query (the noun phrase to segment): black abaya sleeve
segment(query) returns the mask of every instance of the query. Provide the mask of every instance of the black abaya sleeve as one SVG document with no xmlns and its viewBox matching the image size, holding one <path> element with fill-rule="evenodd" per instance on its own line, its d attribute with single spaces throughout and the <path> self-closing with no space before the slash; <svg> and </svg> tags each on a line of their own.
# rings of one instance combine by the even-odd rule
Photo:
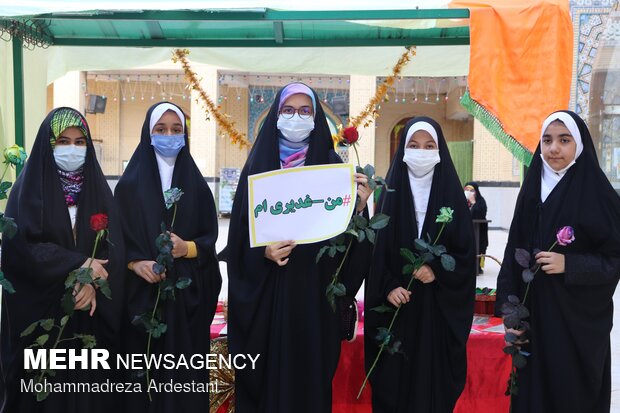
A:
<svg viewBox="0 0 620 413">
<path fill-rule="evenodd" d="M 150 252 L 150 248 L 142 242 L 142 239 L 147 238 L 145 226 L 133 225 L 136 222 L 142 222 L 142 219 L 138 201 L 134 199 L 137 195 L 132 193 L 132 187 L 119 182 L 115 190 L 115 196 L 118 201 L 120 219 L 124 237 L 125 247 L 125 259 L 126 263 L 143 260 L 155 260 L 156 257 Z M 123 205 L 135 205 L 134 207 L 126 208 L 122 211 Z M 141 230 L 145 234 L 138 234 Z"/>
<path fill-rule="evenodd" d="M 607 257 L 597 253 L 584 253 L 582 254 L 565 254 L 565 281 L 567 284 L 589 286 L 605 284 L 618 282 L 620 275 L 620 257 Z"/>
<path fill-rule="evenodd" d="M 46 287 L 58 283 L 62 283 L 70 272 L 78 268 L 86 261 L 88 257 L 81 253 L 68 250 L 56 244 L 48 242 L 40 243 L 30 243 L 20 238 L 16 237 L 10 242 L 4 243 L 3 248 L 5 271 L 15 271 L 21 273 L 23 277 L 28 279 L 28 282 L 41 287 Z M 24 266 L 28 267 L 24 271 Z"/>
</svg>

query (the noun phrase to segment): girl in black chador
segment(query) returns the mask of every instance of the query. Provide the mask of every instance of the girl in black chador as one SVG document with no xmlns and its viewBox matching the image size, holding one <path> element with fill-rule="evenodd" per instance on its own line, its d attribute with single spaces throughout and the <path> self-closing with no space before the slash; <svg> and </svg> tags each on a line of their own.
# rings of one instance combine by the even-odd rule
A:
<svg viewBox="0 0 620 413">
<path fill-rule="evenodd" d="M 391 217 L 387 227 L 379 231 L 366 293 L 365 330 L 365 361 L 368 372 L 380 348 L 375 338 L 379 327 L 388 327 L 393 313 L 381 313 L 370 310 L 387 302 L 395 307 L 402 307 L 395 322 L 393 330 L 396 338 L 402 342 L 401 354 L 382 353 L 375 369 L 371 375 L 373 412 L 385 413 L 418 412 L 452 412 L 458 398 L 464 388 L 466 376 L 466 345 L 473 317 L 475 289 L 475 256 L 471 218 L 463 195 L 463 191 L 440 127 L 435 121 L 429 118 L 421 117 L 410 120 L 402 131 L 399 146 L 391 164 L 386 181 L 396 191 L 384 193 L 379 203 L 379 210 Z M 446 271 L 436 259 L 424 265 L 414 274 L 402 275 L 404 260 L 399 254 L 402 247 L 415 252 L 414 242 L 416 238 L 435 240 L 442 226 L 435 221 L 441 207 L 453 208 L 453 221 L 446 225 L 437 243 L 444 246 L 457 263 L 454 271 Z M 415 279 L 409 292 L 405 289 L 412 275 Z"/>
<path fill-rule="evenodd" d="M 609 412 L 611 387 L 611 352 L 609 335 L 612 327 L 613 311 L 612 298 L 620 276 L 620 199 L 599 166 L 592 138 L 584 121 L 573 112 L 561 111 L 551 114 L 543 123 L 541 139 L 518 197 L 504 258 L 498 279 L 496 312 L 500 315 L 501 307 L 510 294 L 523 299 L 526 287 L 521 276 L 522 268 L 515 260 L 515 248 L 522 248 L 532 253 L 536 249 L 543 250 L 534 257 L 541 266 L 530 285 L 526 303 L 530 316 L 528 320 L 531 327 L 529 342 L 524 348 L 530 355 L 524 368 L 518 370 L 518 395 L 513 397 L 513 412 L 581 412 L 596 413 Z M 548 251 L 556 239 L 556 232 L 565 225 L 574 228 L 574 241 L 566 246 L 558 245 Z"/>
<path fill-rule="evenodd" d="M 157 298 L 158 283 L 165 278 L 189 278 L 192 282 L 187 288 L 175 291 L 175 300 L 160 301 L 158 305 L 163 309 L 162 321 L 168 328 L 160 338 L 151 338 L 151 353 L 183 355 L 189 358 L 193 355 L 210 353 L 210 324 L 213 318 L 221 285 L 221 276 L 215 254 L 215 244 L 218 232 L 216 209 L 211 191 L 190 154 L 185 116 L 179 106 L 164 102 L 154 105 L 148 110 L 142 129 L 140 142 L 116 188 L 115 195 L 122 219 L 126 247 L 127 283 L 125 348 L 127 353 L 146 353 L 148 337 L 144 326 L 129 324 L 135 316 L 153 311 Z M 145 377 L 138 377 L 144 391 L 129 398 L 129 410 L 137 412 L 207 411 L 209 404 L 208 393 L 151 392 L 152 402 L 147 398 Z M 161 231 L 161 224 L 171 225 L 174 208 L 166 209 L 163 192 L 171 188 L 178 188 L 184 192 L 177 204 L 176 218 L 171 233 L 174 263 L 172 272 L 159 275 L 152 269 L 159 251 L 155 241 Z M 173 381 L 177 383 L 208 382 L 208 370 L 191 369 L 151 370 L 150 377 L 157 383 Z"/>
<path fill-rule="evenodd" d="M 2 372 L 7 388 L 3 412 L 108 412 L 118 407 L 117 398 L 107 393 L 53 392 L 42 402 L 37 402 L 34 394 L 20 391 L 20 379 L 30 380 L 23 368 L 23 349 L 31 344 L 37 335 L 19 336 L 34 321 L 53 318 L 57 326 L 65 314 L 61 307 L 61 299 L 65 291 L 65 280 L 71 271 L 88 266 L 95 242 L 96 233 L 90 226 L 90 217 L 95 214 L 104 213 L 108 215 L 109 242 L 100 242 L 91 266 L 93 278 L 107 278 L 111 289 L 112 300 L 107 299 L 91 285 L 84 285 L 75 296 L 75 309 L 89 311 L 75 311 L 65 327 L 62 338 L 71 338 L 74 334 L 93 334 L 97 341 L 97 348 L 109 349 L 112 356 L 117 351 L 120 316 L 123 300 L 123 244 L 119 219 L 111 192 L 96 158 L 89 128 L 83 116 L 75 109 L 63 107 L 53 110 L 41 124 L 29 158 L 13 188 L 7 204 L 6 215 L 15 219 L 18 227 L 18 234 L 12 238 L 4 236 L 2 246 L 2 270 L 15 287 L 16 294 L 3 293 L 2 318 Z M 106 371 L 89 369 L 65 370 L 57 369 L 53 377 L 46 379 L 51 383 L 95 383 L 114 378 Z M 60 343 L 59 348 L 81 348 L 81 341 L 74 340 Z M 51 329 L 47 349 L 55 339 L 56 329 Z"/>
</svg>

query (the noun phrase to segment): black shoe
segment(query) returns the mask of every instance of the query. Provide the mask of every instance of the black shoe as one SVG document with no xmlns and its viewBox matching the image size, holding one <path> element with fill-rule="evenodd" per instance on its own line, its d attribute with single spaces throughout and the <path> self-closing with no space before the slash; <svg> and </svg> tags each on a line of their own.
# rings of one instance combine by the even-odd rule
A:
<svg viewBox="0 0 620 413">
<path fill-rule="evenodd" d="M 358 325 L 358 313 L 357 302 L 354 298 L 347 296 L 337 297 L 337 310 L 338 312 L 341 340 L 345 340 L 351 342 L 355 341 Z"/>
</svg>

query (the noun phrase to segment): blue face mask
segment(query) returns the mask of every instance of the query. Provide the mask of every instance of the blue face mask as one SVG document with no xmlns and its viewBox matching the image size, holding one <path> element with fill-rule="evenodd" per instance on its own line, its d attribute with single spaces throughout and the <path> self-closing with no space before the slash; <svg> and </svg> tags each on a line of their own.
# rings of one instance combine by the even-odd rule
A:
<svg viewBox="0 0 620 413">
<path fill-rule="evenodd" d="M 180 151 L 185 145 L 185 139 L 183 134 L 171 135 L 164 135 L 153 134 L 151 137 L 151 144 L 154 148 L 157 153 L 164 157 L 176 157 Z"/>
</svg>

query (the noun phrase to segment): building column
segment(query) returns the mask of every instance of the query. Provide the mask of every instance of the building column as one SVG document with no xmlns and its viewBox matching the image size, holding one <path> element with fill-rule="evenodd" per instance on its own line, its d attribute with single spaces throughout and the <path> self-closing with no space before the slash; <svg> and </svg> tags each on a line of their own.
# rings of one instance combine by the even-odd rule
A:
<svg viewBox="0 0 620 413">
<path fill-rule="evenodd" d="M 191 152 L 193 158 L 204 177 L 210 178 L 210 185 L 214 182 L 211 180 L 219 175 L 217 160 L 217 125 L 213 116 L 207 114 L 203 102 L 199 97 L 198 91 L 191 90 L 191 106 L 190 110 L 191 116 L 190 132 L 191 142 Z M 196 73 L 198 78 L 201 79 L 201 86 L 214 103 L 217 105 L 218 91 L 218 79 L 217 68 L 209 65 L 192 63 L 192 68 Z"/>
<path fill-rule="evenodd" d="M 55 90 L 53 102 L 54 108 L 62 107 L 64 106 L 73 108 L 84 114 L 85 110 L 86 72 L 75 71 L 71 71 L 55 81 L 54 82 L 54 90 Z"/>
<path fill-rule="evenodd" d="M 376 76 L 368 76 L 352 75 L 350 78 L 350 89 L 349 94 L 350 98 L 349 111 L 351 118 L 362 112 L 375 93 L 376 89 Z M 359 152 L 360 162 L 362 167 L 368 164 L 375 165 L 375 126 L 372 122 L 367 128 L 364 128 L 362 123 L 358 129 L 360 136 L 358 151 Z M 350 150 L 349 154 L 350 162 L 356 164 L 357 160 L 355 156 L 354 150 Z"/>
</svg>

